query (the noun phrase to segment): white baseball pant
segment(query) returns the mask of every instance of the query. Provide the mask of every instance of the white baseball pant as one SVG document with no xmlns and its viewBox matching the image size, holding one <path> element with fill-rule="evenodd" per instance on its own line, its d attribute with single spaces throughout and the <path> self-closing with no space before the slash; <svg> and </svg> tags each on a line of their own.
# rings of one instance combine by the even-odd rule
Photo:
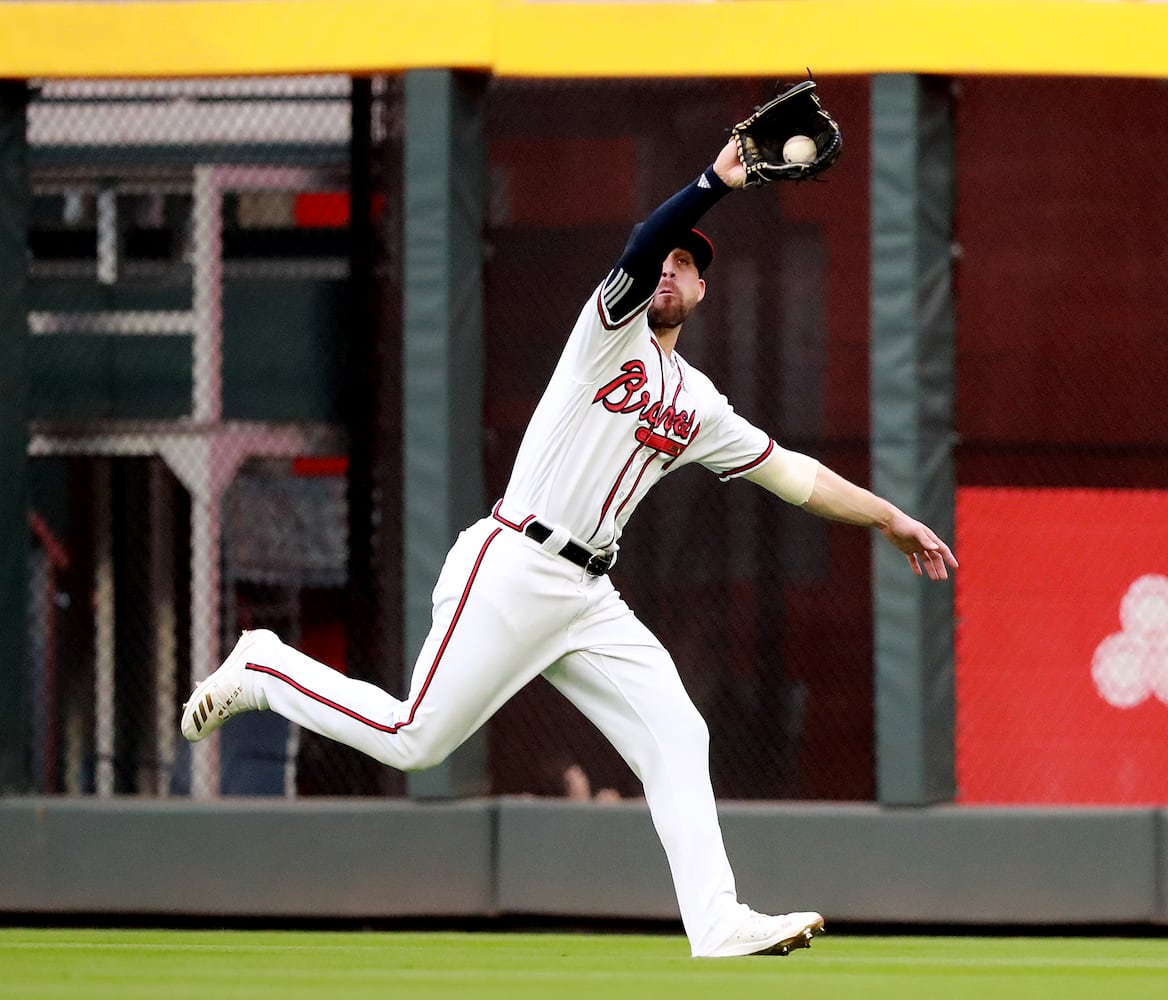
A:
<svg viewBox="0 0 1168 1000">
<path fill-rule="evenodd" d="M 626 605 L 607 576 L 595 577 L 548 550 L 562 544 L 560 531 L 541 545 L 490 517 L 463 531 L 448 555 L 433 594 L 433 625 L 416 662 L 408 697 L 402 701 L 371 684 L 350 678 L 281 643 L 256 645 L 246 671 L 254 704 L 402 770 L 423 769 L 441 762 L 521 688 L 541 673 L 602 731 L 641 780 L 652 818 L 670 865 L 682 919 L 694 955 L 704 955 L 730 937 L 743 918 L 720 829 L 708 768 L 709 731 L 684 689 L 670 655 Z"/>
</svg>

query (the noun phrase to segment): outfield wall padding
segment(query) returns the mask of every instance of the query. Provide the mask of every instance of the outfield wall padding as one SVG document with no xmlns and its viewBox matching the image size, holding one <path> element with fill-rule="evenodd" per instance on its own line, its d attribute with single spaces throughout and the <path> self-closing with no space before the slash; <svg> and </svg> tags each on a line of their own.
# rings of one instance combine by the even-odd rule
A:
<svg viewBox="0 0 1168 1000">
<path fill-rule="evenodd" d="M 49 799 L 0 799 L 0 914 L 307 919 L 535 916 L 669 920 L 677 917 L 667 866 L 643 803 L 592 804 L 540 799 L 504 798 L 443 803 L 337 800 L 286 802 L 234 799 L 217 802 Z M 869 804 L 733 803 L 722 805 L 723 829 L 742 899 L 762 909 L 816 908 L 838 921 L 976 925 L 1168 925 L 1168 810 L 932 807 L 896 810 Z"/>
<path fill-rule="evenodd" d="M 976 808 L 941 806 L 924 809 L 892 809 L 865 806 L 788 808 L 780 811 L 748 806 L 731 808 L 724 820 L 726 840 L 743 894 L 791 909 L 814 907 L 857 921 L 1040 924 L 1153 923 L 1168 919 L 1156 890 L 1163 885 L 1163 818 L 1153 810 L 1128 809 Z"/>
<path fill-rule="evenodd" d="M 489 913 L 492 903 L 493 809 L 482 800 L 426 805 L 398 802 L 335 800 L 307 804 L 235 799 L 207 805 L 184 801 L 0 800 L 0 850 L 4 873 L 0 880 L 0 912 L 320 918 L 440 916 Z"/>
</svg>

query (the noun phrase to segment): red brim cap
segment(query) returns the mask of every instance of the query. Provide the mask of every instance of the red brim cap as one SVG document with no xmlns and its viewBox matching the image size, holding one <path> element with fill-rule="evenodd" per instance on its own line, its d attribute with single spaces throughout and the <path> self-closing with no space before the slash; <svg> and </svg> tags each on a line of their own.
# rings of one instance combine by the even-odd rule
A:
<svg viewBox="0 0 1168 1000">
<path fill-rule="evenodd" d="M 700 274 L 704 273 L 714 258 L 714 246 L 711 239 L 695 227 L 679 244 L 682 248 L 690 252 L 694 259 L 695 264 Z"/>
</svg>

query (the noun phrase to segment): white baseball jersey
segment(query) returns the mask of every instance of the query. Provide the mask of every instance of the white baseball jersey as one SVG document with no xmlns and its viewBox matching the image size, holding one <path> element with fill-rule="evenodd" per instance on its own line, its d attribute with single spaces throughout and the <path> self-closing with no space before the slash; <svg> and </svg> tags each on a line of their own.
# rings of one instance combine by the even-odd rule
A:
<svg viewBox="0 0 1168 1000">
<path fill-rule="evenodd" d="M 617 269 L 601 284 L 580 314 L 548 386 L 537 407 L 521 443 L 499 515 L 515 523 L 533 515 L 539 520 L 566 528 L 574 538 L 596 549 L 614 548 L 632 512 L 654 484 L 672 470 L 696 461 L 727 480 L 762 465 L 776 447 L 770 436 L 736 413 L 708 377 L 684 360 L 676 350 L 666 356 L 647 324 L 648 300 L 623 320 L 614 320 L 608 308 L 627 277 Z"/>
</svg>

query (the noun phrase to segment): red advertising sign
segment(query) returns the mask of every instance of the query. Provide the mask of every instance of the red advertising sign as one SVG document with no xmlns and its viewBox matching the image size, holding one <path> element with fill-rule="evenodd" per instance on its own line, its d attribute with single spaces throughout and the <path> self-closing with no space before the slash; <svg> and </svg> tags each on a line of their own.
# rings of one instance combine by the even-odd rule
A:
<svg viewBox="0 0 1168 1000">
<path fill-rule="evenodd" d="M 962 803 L 1105 804 L 1168 804 L 1168 491 L 965 488 L 958 491 L 956 549 L 962 565 L 956 576 L 957 797 Z"/>
</svg>

